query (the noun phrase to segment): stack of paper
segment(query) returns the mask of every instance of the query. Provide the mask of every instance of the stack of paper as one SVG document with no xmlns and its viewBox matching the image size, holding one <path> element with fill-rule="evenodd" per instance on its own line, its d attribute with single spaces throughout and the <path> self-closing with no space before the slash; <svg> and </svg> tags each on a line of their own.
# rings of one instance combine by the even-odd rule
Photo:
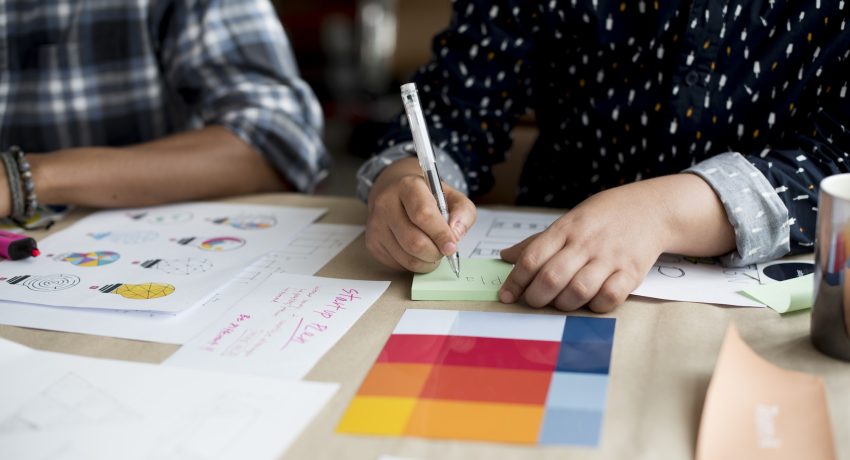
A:
<svg viewBox="0 0 850 460">
<path fill-rule="evenodd" d="M 46 256 L 21 261 L 0 263 L 0 272 L 8 278 L 0 283 L 0 323 L 19 326 L 179 344 L 189 341 L 273 273 L 314 274 L 362 232 L 363 226 L 310 224 L 325 211 L 321 209 L 198 203 L 132 210 L 100 212 L 38 243 Z M 154 292 L 153 286 L 159 286 L 161 297 L 136 298 L 122 285 L 142 286 L 140 292 Z M 34 291 L 30 286 L 51 286 L 53 291 Z M 112 308 L 91 308 L 90 299 Z M 46 298 L 49 305 L 33 305 L 36 298 Z M 66 295 L 72 291 L 77 293 L 68 301 Z M 236 238 L 244 240 L 245 244 L 238 247 Z M 191 240 L 192 235 L 208 235 Z"/>
<path fill-rule="evenodd" d="M 279 247 L 323 214 L 325 209 L 195 203 L 125 211 L 98 212 L 39 242 L 43 256 L 0 264 L 0 299 L 53 306 L 176 313 L 185 310 L 211 294 L 270 249 Z"/>
<path fill-rule="evenodd" d="M 337 390 L 338 384 L 273 380 L 165 367 L 145 364 L 103 360 L 36 351 L 0 339 L 0 365 L 6 378 L 0 379 L 0 390 L 6 397 L 0 399 L 0 450 L 4 458 L 25 459 L 61 458 L 66 459 L 196 459 L 233 458 L 276 459 L 295 439 Z"/>
<path fill-rule="evenodd" d="M 812 262 L 781 260 L 763 264 L 754 264 L 743 267 L 724 267 L 715 258 L 700 258 L 663 254 L 646 275 L 642 283 L 632 294 L 647 297 L 678 301 L 700 302 L 724 305 L 755 307 L 764 307 L 767 303 L 751 296 L 742 295 L 740 291 L 762 285 L 776 283 L 813 273 Z M 494 211 L 479 209 L 477 221 L 460 242 L 459 251 L 461 257 L 472 258 L 499 259 L 501 250 L 518 243 L 531 236 L 546 230 L 560 215 L 552 213 L 514 212 Z M 432 299 L 426 295 L 420 299 Z M 479 299 L 472 296 L 466 300 Z M 443 293 L 438 294 L 446 299 Z"/>
</svg>

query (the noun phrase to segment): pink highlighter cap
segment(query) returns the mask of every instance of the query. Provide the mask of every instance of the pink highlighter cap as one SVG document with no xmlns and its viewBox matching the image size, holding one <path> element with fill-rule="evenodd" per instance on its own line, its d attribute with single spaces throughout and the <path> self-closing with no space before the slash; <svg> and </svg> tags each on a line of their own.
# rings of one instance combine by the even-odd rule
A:
<svg viewBox="0 0 850 460">
<path fill-rule="evenodd" d="M 6 231 L 0 230 L 0 256 L 10 260 L 18 260 L 30 257 L 38 256 L 40 252 L 37 248 L 35 240 L 28 236 Z"/>
</svg>

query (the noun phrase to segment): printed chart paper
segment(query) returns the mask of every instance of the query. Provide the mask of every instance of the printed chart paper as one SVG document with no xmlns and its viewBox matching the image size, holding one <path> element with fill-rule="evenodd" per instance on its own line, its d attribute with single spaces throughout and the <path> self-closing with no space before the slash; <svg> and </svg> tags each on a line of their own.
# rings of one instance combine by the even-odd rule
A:
<svg viewBox="0 0 850 460">
<path fill-rule="evenodd" d="M 729 325 L 707 393 L 698 436 L 696 458 L 700 460 L 728 459 L 732 458 L 751 459 L 766 458 L 780 460 L 786 459 L 831 460 L 836 457 L 823 380 L 817 377 L 776 367 L 753 352 L 742 339 L 734 325 Z"/>
<path fill-rule="evenodd" d="M 717 260 L 709 258 L 696 258 L 664 254 L 654 265 L 641 284 L 632 294 L 642 296 L 667 300 L 710 303 L 735 306 L 764 307 L 762 303 L 737 292 L 748 287 L 771 283 L 811 273 L 814 267 L 810 262 L 790 261 L 782 260 L 739 268 L 723 267 Z M 458 245 L 461 258 L 477 258 L 500 259 L 500 251 L 548 228 L 560 215 L 556 214 L 529 212 L 510 212 L 479 209 L 477 221 Z"/>
<path fill-rule="evenodd" d="M 92 308 L 167 312 L 175 313 L 186 309 L 208 296 L 282 240 L 288 240 L 323 214 L 325 209 L 207 203 L 188 203 L 159 207 L 97 212 L 38 243 L 43 256 L 20 261 L 0 263 L 0 298 L 5 300 L 63 307 Z"/>
<path fill-rule="evenodd" d="M 459 254 L 461 258 L 476 258 L 499 259 L 501 250 L 517 243 L 532 235 L 543 231 L 553 222 L 559 218 L 560 214 L 550 213 L 492 211 L 485 209 L 478 209 L 476 222 L 459 243 Z"/>
<path fill-rule="evenodd" d="M 531 444 L 565 444 L 595 447 L 600 441 L 616 319 L 596 317 L 407 309 L 336 428 L 341 433 L 390 436 L 406 436 Z"/>
<path fill-rule="evenodd" d="M 725 268 L 714 258 L 695 258 L 676 255 L 663 254 L 653 266 L 641 284 L 631 294 L 641 296 L 674 301 L 696 302 L 749 307 L 765 307 L 762 303 L 737 292 L 760 283 L 760 274 L 755 265 L 737 268 Z"/>
<path fill-rule="evenodd" d="M 223 374 L 145 364 L 95 359 L 29 350 L 0 339 L 0 366 L 7 377 L 0 380 L 0 450 L 4 458 L 23 460 L 32 459 L 191 459 L 195 460 L 229 458 L 277 459 L 336 392 L 338 384 L 274 380 L 248 376 Z"/>
<path fill-rule="evenodd" d="M 384 292 L 391 283 L 384 281 L 366 281 L 324 278 L 286 274 L 276 274 L 269 277 L 250 294 L 228 310 L 225 314 L 168 359 L 165 364 L 177 366 L 239 372 L 283 378 L 302 378 Z"/>
<path fill-rule="evenodd" d="M 445 258 L 434 272 L 423 274 L 414 274 L 411 289 L 411 300 L 465 300 L 498 301 L 498 291 L 513 268 L 511 264 L 499 260 L 485 259 L 462 259 L 460 265 L 460 276 L 455 275 Z"/>
<path fill-rule="evenodd" d="M 167 313 L 52 307 L 4 301 L 0 301 L 0 323 L 17 326 L 177 344 L 184 344 L 197 335 L 264 280 L 275 273 L 291 273 L 311 275 L 324 266 L 361 233 L 364 227 L 354 225 L 314 224 L 302 230 L 294 239 L 278 241 L 269 253 L 245 269 L 209 299 L 176 315 Z"/>
<path fill-rule="evenodd" d="M 697 258 L 665 254 L 659 258 L 642 283 L 632 294 L 660 299 L 751 307 L 765 307 L 764 303 L 738 292 L 745 290 L 790 279 L 813 272 L 813 264 L 809 262 L 778 260 L 762 264 L 755 264 L 744 267 L 724 267 L 714 258 Z"/>
</svg>

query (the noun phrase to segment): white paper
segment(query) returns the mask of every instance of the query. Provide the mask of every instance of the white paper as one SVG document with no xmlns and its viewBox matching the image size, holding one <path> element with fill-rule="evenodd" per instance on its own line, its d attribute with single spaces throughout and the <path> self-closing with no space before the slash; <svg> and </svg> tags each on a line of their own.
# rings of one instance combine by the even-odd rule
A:
<svg viewBox="0 0 850 460">
<path fill-rule="evenodd" d="M 230 375 L 146 364 L 96 359 L 30 350 L 23 352 L 17 347 L 8 348 L 0 338 L 0 362 L 4 377 L 0 383 L 0 451 L 4 458 L 17 459 L 192 459 L 235 458 L 276 459 L 297 437 L 338 389 L 338 384 L 272 380 L 240 375 Z"/>
<path fill-rule="evenodd" d="M 659 258 L 638 288 L 631 294 L 642 296 L 668 300 L 751 307 L 765 307 L 761 303 L 737 293 L 750 286 L 761 284 L 759 271 L 755 265 L 737 268 L 731 267 L 724 267 L 713 258 L 696 258 L 664 254 Z"/>
<path fill-rule="evenodd" d="M 38 243 L 43 256 L 17 261 L 3 261 L 0 267 L 0 298 L 13 301 L 65 307 L 171 312 L 183 311 L 208 296 L 277 243 L 288 240 L 324 213 L 324 209 L 213 203 L 189 203 L 158 207 L 97 212 Z"/>
<path fill-rule="evenodd" d="M 164 313 L 51 307 L 0 301 L 0 324 L 35 328 L 177 344 L 185 343 L 198 334 L 271 274 L 284 272 L 311 275 L 324 266 L 363 231 L 363 226 L 327 224 L 312 224 L 290 241 L 280 241 L 268 249 L 277 248 L 247 268 L 221 290 L 203 303 L 176 315 Z"/>
<path fill-rule="evenodd" d="M 499 251 L 515 244 L 534 234 L 538 233 L 544 230 L 552 223 L 559 218 L 560 214 L 524 212 L 493 211 L 479 208 L 476 222 L 459 243 L 460 258 L 483 258 L 500 259 Z"/>
<path fill-rule="evenodd" d="M 382 294 L 391 283 L 384 281 L 366 281 L 324 278 L 286 274 L 276 274 L 269 277 L 251 293 L 230 309 L 209 327 L 164 362 L 169 365 L 247 373 L 284 378 L 302 378 Z"/>
<path fill-rule="evenodd" d="M 744 268 L 726 268 L 713 259 L 695 258 L 663 254 L 652 268 L 642 283 L 632 294 L 668 300 L 711 303 L 737 306 L 760 307 L 765 306 L 736 292 L 750 286 L 768 282 L 767 277 L 760 277 L 760 271 L 754 264 Z M 500 258 L 499 251 L 520 242 L 529 236 L 544 230 L 561 215 L 555 214 L 494 211 L 479 208 L 477 221 L 459 244 L 460 256 L 466 258 Z"/>
</svg>

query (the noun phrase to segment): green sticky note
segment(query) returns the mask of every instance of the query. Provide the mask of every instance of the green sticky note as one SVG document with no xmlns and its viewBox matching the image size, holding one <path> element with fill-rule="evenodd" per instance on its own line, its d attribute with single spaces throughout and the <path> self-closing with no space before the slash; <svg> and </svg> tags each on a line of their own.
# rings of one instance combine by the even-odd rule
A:
<svg viewBox="0 0 850 460">
<path fill-rule="evenodd" d="M 498 301 L 498 291 L 512 269 L 512 265 L 504 261 L 493 259 L 460 259 L 460 278 L 455 275 L 448 262 L 444 259 L 439 267 L 431 273 L 414 275 L 412 284 L 411 295 L 412 300 L 463 300 Z"/>
<path fill-rule="evenodd" d="M 813 304 L 813 274 L 803 276 L 775 283 L 756 286 L 740 292 L 764 304 L 780 313 L 786 313 L 799 310 L 811 308 Z"/>
</svg>

